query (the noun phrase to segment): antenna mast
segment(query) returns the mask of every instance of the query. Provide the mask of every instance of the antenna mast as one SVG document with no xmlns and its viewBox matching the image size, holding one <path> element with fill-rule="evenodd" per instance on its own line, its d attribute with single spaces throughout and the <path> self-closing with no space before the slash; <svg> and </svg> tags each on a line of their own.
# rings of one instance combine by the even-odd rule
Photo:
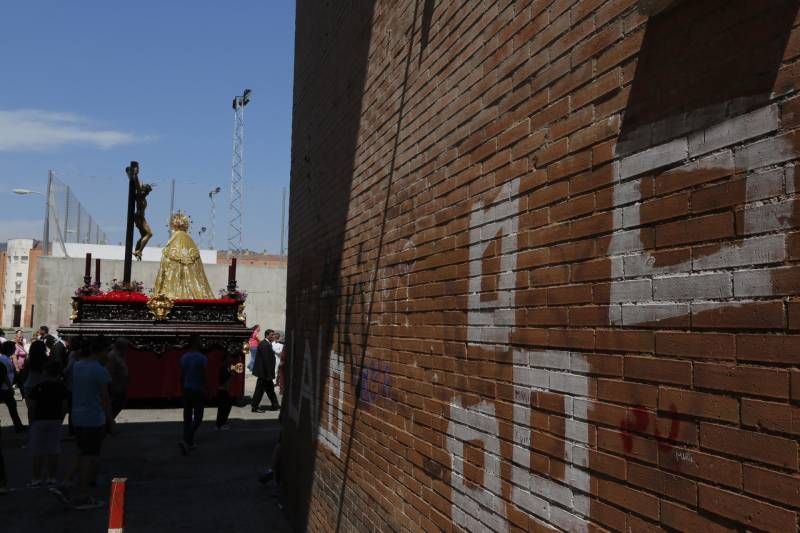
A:
<svg viewBox="0 0 800 533">
<path fill-rule="evenodd" d="M 242 95 L 234 97 L 232 104 L 234 115 L 233 148 L 231 180 L 229 196 L 229 207 L 230 217 L 228 237 L 228 244 L 230 251 L 235 252 L 242 251 L 242 223 L 244 179 L 244 108 L 249 103 L 251 96 L 251 89 L 245 89 Z"/>
</svg>

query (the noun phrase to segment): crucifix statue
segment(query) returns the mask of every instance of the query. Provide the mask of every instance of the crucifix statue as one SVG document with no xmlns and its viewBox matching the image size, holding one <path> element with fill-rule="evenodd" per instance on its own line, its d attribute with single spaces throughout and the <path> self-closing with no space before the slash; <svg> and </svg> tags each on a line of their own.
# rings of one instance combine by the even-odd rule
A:
<svg viewBox="0 0 800 533">
<path fill-rule="evenodd" d="M 147 205 L 147 196 L 152 190 L 151 184 L 141 184 L 138 174 L 139 170 L 138 163 L 134 165 L 133 162 L 130 167 L 126 168 L 126 173 L 134 185 L 135 209 L 133 221 L 140 234 L 140 238 L 137 241 L 133 255 L 137 260 L 141 261 L 142 257 L 142 251 L 152 237 L 152 231 L 148 223 L 145 218 L 145 212 Z"/>
<path fill-rule="evenodd" d="M 132 257 L 142 260 L 142 252 L 152 235 L 152 231 L 144 216 L 147 205 L 147 197 L 153 187 L 149 184 L 142 184 L 139 179 L 139 165 L 137 161 L 132 161 L 125 170 L 129 180 L 128 203 L 126 235 L 126 246 L 124 262 L 123 284 L 129 284 L 131 280 Z M 134 251 L 133 246 L 133 232 L 134 226 L 139 230 L 140 235 Z"/>
</svg>

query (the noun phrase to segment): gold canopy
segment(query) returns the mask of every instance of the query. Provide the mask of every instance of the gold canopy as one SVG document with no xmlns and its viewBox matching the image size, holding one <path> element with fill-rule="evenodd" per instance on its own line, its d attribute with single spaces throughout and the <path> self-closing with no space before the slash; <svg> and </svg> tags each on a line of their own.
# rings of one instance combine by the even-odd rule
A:
<svg viewBox="0 0 800 533">
<path fill-rule="evenodd" d="M 172 236 L 163 250 L 160 266 L 154 285 L 154 292 L 155 296 L 164 295 L 173 299 L 212 299 L 214 295 L 206 276 L 197 246 L 188 233 L 189 223 L 188 217 L 180 211 L 171 218 Z"/>
</svg>

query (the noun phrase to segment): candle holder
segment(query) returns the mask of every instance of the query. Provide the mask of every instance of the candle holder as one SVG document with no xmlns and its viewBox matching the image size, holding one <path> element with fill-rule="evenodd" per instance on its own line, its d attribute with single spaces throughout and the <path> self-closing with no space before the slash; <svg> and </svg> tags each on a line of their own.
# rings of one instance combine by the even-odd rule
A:
<svg viewBox="0 0 800 533">
<path fill-rule="evenodd" d="M 228 268 L 228 282 L 227 289 L 228 293 L 232 293 L 236 292 L 237 285 L 236 280 L 236 276 L 237 260 L 234 256 L 231 261 Z"/>
<path fill-rule="evenodd" d="M 84 282 L 84 286 L 88 286 L 91 285 L 91 265 L 92 253 L 86 253 L 85 258 L 85 268 L 83 280 Z"/>
</svg>

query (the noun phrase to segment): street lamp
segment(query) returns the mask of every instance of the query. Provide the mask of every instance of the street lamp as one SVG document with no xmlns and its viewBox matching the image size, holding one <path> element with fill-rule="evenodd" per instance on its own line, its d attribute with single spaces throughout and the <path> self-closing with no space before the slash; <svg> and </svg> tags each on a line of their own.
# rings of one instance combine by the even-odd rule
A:
<svg viewBox="0 0 800 533">
<path fill-rule="evenodd" d="M 42 238 L 43 255 L 47 257 L 49 250 L 48 251 L 49 228 L 49 217 L 50 207 L 49 196 L 38 191 L 22 188 L 16 188 L 11 191 L 18 195 L 27 195 L 36 194 L 45 197 L 46 201 L 46 207 L 43 225 L 43 240 Z M 48 187 L 49 189 L 49 182 Z"/>
<path fill-rule="evenodd" d="M 211 211 L 210 238 L 211 244 L 210 248 L 213 250 L 215 247 L 215 202 L 214 197 L 221 192 L 221 187 L 217 186 L 215 189 L 211 190 L 208 194 L 210 200 L 211 206 Z"/>
<path fill-rule="evenodd" d="M 19 195 L 39 195 L 45 197 L 46 202 L 43 227 L 43 240 L 42 238 L 43 256 L 49 255 L 49 223 L 51 203 L 51 194 L 50 194 L 54 172 L 49 170 L 48 177 L 47 194 L 38 191 L 22 188 L 16 188 L 12 189 L 13 193 Z M 65 257 L 69 257 L 65 246 L 63 240 L 57 214 L 53 211 L 53 216 L 57 231 L 58 239 Z"/>
<path fill-rule="evenodd" d="M 20 188 L 16 188 L 11 191 L 12 192 L 19 195 L 23 195 L 36 194 L 43 196 L 45 196 L 45 194 L 38 191 L 27 189 Z"/>
</svg>

